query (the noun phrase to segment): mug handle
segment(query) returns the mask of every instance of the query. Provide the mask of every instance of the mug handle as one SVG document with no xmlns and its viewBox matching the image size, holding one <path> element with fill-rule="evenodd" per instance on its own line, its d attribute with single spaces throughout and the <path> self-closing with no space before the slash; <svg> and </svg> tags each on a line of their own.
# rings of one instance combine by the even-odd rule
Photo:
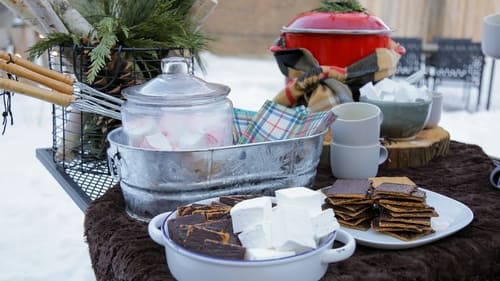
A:
<svg viewBox="0 0 500 281">
<path fill-rule="evenodd" d="M 380 165 L 386 161 L 388 157 L 388 151 L 386 147 L 381 144 L 380 145 L 379 162 L 378 164 Z"/>
<path fill-rule="evenodd" d="M 491 171 L 490 176 L 490 181 L 491 185 L 495 188 L 500 189 L 500 166 L 497 166 L 496 168 Z"/>
</svg>

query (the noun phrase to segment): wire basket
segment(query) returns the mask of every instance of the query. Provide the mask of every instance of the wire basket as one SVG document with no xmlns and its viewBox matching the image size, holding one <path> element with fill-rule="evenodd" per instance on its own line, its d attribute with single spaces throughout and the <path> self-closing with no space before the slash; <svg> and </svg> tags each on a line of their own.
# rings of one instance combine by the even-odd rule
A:
<svg viewBox="0 0 500 281">
<path fill-rule="evenodd" d="M 93 113 L 81 112 L 70 107 L 64 107 L 53 105 L 52 111 L 53 123 L 53 138 L 52 147 L 53 161 L 83 189 L 91 199 L 96 199 L 109 187 L 116 183 L 110 175 L 107 161 L 106 150 L 108 146 L 106 135 L 115 128 L 121 126 L 121 121 Z M 95 80 L 90 86 L 102 92 L 121 98 L 121 90 L 127 87 L 140 84 L 161 74 L 161 59 L 173 54 L 192 58 L 190 73 L 194 72 L 194 60 L 189 49 L 179 48 L 123 48 L 119 47 L 112 50 L 111 58 Z M 48 51 L 48 62 L 49 68 L 58 72 L 71 75 L 80 82 L 86 82 L 90 63 L 89 53 L 93 47 L 59 46 Z"/>
</svg>

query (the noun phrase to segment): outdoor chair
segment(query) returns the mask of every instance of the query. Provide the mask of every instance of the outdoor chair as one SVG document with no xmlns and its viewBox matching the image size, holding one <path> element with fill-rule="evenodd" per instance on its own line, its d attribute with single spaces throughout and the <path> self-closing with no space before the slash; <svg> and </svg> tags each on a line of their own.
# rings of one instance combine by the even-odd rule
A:
<svg viewBox="0 0 500 281">
<path fill-rule="evenodd" d="M 432 82 L 432 89 L 435 90 L 446 83 L 451 86 L 452 83 L 460 83 L 463 90 L 462 98 L 465 102 L 465 108 L 468 109 L 472 87 L 477 89 L 477 98 L 476 111 L 478 108 L 481 100 L 482 84 L 482 78 L 485 62 L 485 58 L 481 51 L 480 43 L 475 43 L 468 39 L 441 38 L 437 38 L 432 41 L 437 44 L 438 48 L 436 52 L 432 53 L 428 59 L 427 66 L 427 74 Z"/>
<path fill-rule="evenodd" d="M 396 77 L 407 77 L 416 72 L 423 69 L 422 39 L 414 37 L 393 37 L 392 39 L 397 43 L 401 45 L 406 49 L 406 53 L 402 55 L 398 63 L 397 68 L 395 74 Z"/>
</svg>

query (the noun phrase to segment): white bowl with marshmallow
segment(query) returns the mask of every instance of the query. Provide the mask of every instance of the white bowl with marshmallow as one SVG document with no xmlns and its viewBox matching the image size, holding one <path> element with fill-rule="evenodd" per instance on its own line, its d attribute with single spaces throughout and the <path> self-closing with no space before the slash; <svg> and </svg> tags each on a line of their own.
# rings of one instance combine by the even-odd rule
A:
<svg viewBox="0 0 500 281">
<path fill-rule="evenodd" d="M 305 281 L 319 280 L 326 272 L 329 263 L 339 262 L 348 258 L 355 252 L 355 240 L 351 235 L 339 228 L 332 209 L 322 210 L 321 206 L 324 201 L 324 194 L 320 191 L 315 191 L 302 187 L 296 187 L 277 190 L 274 197 L 259 197 L 239 202 L 231 208 L 231 218 L 234 230 L 246 251 L 244 260 L 232 260 L 213 257 L 193 252 L 179 245 L 170 238 L 168 232 L 168 220 L 176 218 L 177 212 L 159 214 L 150 221 L 148 229 L 152 239 L 165 247 L 167 262 L 170 271 L 176 279 L 182 281 L 207 280 L 222 281 L 226 280 L 251 281 L 256 280 L 263 281 L 272 280 Z M 335 239 L 343 243 L 342 247 L 332 249 Z M 210 204 L 218 198 L 195 202 L 199 204 Z"/>
</svg>

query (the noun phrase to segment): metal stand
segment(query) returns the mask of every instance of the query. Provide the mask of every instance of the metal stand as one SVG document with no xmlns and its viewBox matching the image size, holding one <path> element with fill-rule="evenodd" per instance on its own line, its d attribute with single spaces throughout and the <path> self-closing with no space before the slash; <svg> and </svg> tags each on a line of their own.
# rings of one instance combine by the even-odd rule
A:
<svg viewBox="0 0 500 281">
<path fill-rule="evenodd" d="M 73 169 L 65 169 L 54 162 L 52 149 L 48 148 L 40 148 L 36 150 L 36 156 L 39 160 L 83 212 L 85 211 L 91 202 L 101 196 L 108 189 L 117 183 L 110 177 L 104 177 L 101 175 L 95 175 L 93 178 L 91 174 L 84 171 L 80 171 Z"/>
<path fill-rule="evenodd" d="M 491 98 L 494 79 L 495 69 L 496 58 L 492 58 L 492 64 L 490 76 L 488 93 L 486 107 L 487 110 L 489 110 L 491 105 Z"/>
</svg>

